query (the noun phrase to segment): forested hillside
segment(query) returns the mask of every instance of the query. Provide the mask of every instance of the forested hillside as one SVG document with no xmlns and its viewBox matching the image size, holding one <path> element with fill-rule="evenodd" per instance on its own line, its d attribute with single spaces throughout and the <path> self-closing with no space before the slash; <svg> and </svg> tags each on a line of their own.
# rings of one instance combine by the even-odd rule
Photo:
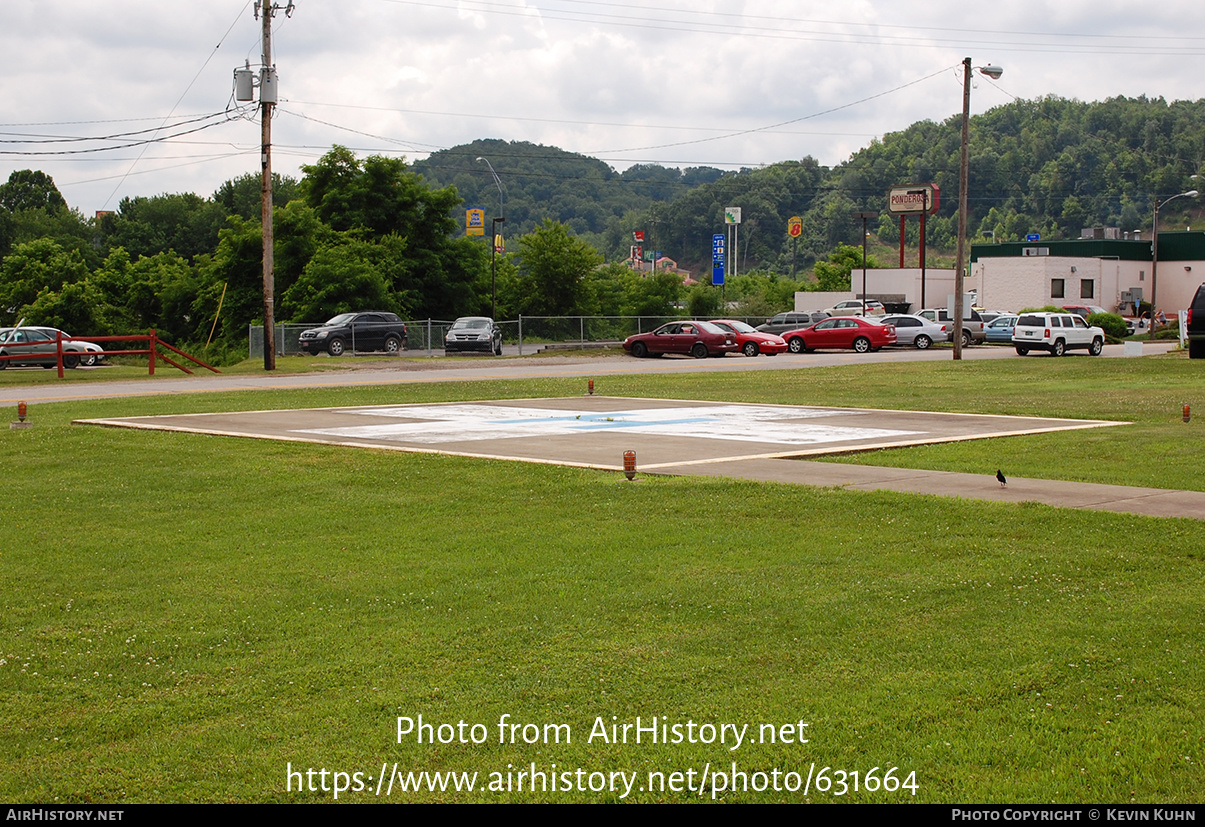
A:
<svg viewBox="0 0 1205 827">
<path fill-rule="evenodd" d="M 898 133 L 889 133 L 832 170 L 810 158 L 724 173 L 713 168 L 673 169 L 643 164 L 618 173 L 602 162 L 549 147 L 487 139 L 434 154 L 414 167 L 436 185 L 454 185 L 468 205 L 481 206 L 492 217 L 500 205 L 497 187 L 483 158 L 489 158 L 504 188 L 508 235 L 528 231 L 545 218 L 563 221 L 612 260 L 626 256 L 634 229 L 646 230 L 649 248 L 659 249 L 691 270 L 709 267 L 711 235 L 723 231 L 723 208 L 742 207 L 741 268 L 789 274 L 792 255 L 785 224 L 792 215 L 802 216 L 805 228 L 799 242 L 799 265 L 805 268 L 841 243 L 857 243 L 860 226 L 851 213 L 871 209 L 884 213 L 875 229 L 882 242 L 898 246 L 898 222 L 885 215 L 886 190 L 907 183 L 937 183 L 943 192 L 940 213 L 928 222 L 930 247 L 950 249 L 955 242 L 961 117 L 954 116 L 942 123 L 920 122 Z M 969 208 L 971 237 L 1015 240 L 1033 232 L 1045 238 L 1077 237 L 1085 226 L 1106 225 L 1131 230 L 1150 226 L 1152 196 L 1175 194 L 1193 186 L 1191 177 L 1205 166 L 1205 102 L 1119 97 L 1095 104 L 1055 98 L 1015 102 L 971 119 Z M 1191 203 L 1177 202 L 1166 218 L 1171 222 L 1198 209 Z M 906 224 L 911 246 L 917 244 L 918 221 Z"/>
<path fill-rule="evenodd" d="M 969 228 L 972 239 L 1018 240 L 1033 232 L 1047 239 L 1078 237 L 1083 227 L 1107 225 L 1129 230 L 1150 227 L 1153 197 L 1179 193 L 1198 185 L 1190 178 L 1205 167 L 1205 101 L 1187 102 L 1118 98 L 1095 104 L 1049 98 L 1036 101 L 1018 101 L 972 118 L 970 130 Z M 928 222 L 930 248 L 951 250 L 955 241 L 959 182 L 960 116 L 941 123 L 920 122 L 901 132 L 888 134 L 834 169 L 821 168 L 811 158 L 727 174 L 714 183 L 698 186 L 667 204 L 646 209 L 639 223 L 660 228 L 665 250 L 687 267 L 704 268 L 709 265 L 711 234 L 722 230 L 722 207 L 739 205 L 743 211 L 741 269 L 790 273 L 790 247 L 785 220 L 793 214 L 803 217 L 803 233 L 799 243 L 803 267 L 824 256 L 839 243 L 859 243 L 860 223 L 851 215 L 858 210 L 879 210 L 878 239 L 898 246 L 899 221 L 886 216 L 886 193 L 890 187 L 913 183 L 938 183 L 942 196 L 939 214 Z M 1200 203 L 1185 199 L 1172 205 L 1160 218 L 1179 227 L 1203 209 Z M 919 221 L 907 223 L 908 245 L 916 246 Z"/>
<path fill-rule="evenodd" d="M 497 140 L 481 140 L 431 154 L 427 159 L 415 162 L 413 169 L 434 186 L 454 186 L 467 207 L 484 208 L 488 218 L 505 216 L 504 232 L 511 237 L 534 231 L 546 218 L 566 224 L 576 234 L 612 257 L 627 254 L 631 230 L 638 227 L 644 212 L 656 203 L 673 201 L 697 186 L 718 180 L 724 171 L 709 167 L 678 169 L 649 164 L 634 165 L 620 173 L 597 159 L 535 144 Z M 621 228 L 626 234 L 624 243 L 616 247 Z"/>
</svg>

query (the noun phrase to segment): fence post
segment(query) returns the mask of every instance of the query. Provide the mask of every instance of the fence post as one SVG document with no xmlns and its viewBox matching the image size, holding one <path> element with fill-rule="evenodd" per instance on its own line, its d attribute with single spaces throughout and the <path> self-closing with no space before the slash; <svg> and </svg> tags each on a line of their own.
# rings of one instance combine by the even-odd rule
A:
<svg viewBox="0 0 1205 827">
<path fill-rule="evenodd" d="M 56 330 L 56 338 L 57 368 L 58 378 L 64 378 L 63 351 L 62 350 L 62 331 Z"/>
<path fill-rule="evenodd" d="M 149 359 L 149 375 L 153 376 L 155 371 L 155 362 L 157 347 L 157 337 L 155 329 L 150 329 L 149 334 L 149 344 L 150 348 Z"/>
<path fill-rule="evenodd" d="M 431 332 L 431 319 L 427 318 L 426 347 L 428 357 L 432 357 Z"/>
<path fill-rule="evenodd" d="M 522 315 L 518 314 L 518 352 L 521 357 L 523 354 L 523 338 L 522 319 Z"/>
</svg>

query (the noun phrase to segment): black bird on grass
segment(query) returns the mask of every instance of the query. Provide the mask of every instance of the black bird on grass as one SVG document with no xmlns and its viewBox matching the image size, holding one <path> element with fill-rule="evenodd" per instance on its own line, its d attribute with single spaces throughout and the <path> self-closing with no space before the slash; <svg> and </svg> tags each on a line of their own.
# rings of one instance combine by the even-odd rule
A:
<svg viewBox="0 0 1205 827">
<path fill-rule="evenodd" d="M 1007 480 L 1005 476 L 1000 469 L 997 469 L 996 474 L 996 478 L 1000 484 L 1001 487 L 1003 488 L 1007 486 Z"/>
</svg>

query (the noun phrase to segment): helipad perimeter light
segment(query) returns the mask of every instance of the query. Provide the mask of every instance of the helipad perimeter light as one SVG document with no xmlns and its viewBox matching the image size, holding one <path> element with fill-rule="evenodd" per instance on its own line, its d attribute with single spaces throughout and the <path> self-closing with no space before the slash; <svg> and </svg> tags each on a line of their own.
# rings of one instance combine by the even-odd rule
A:
<svg viewBox="0 0 1205 827">
<path fill-rule="evenodd" d="M 19 422 L 25 422 L 27 415 L 27 403 L 23 401 L 19 401 L 17 406 Z"/>
<path fill-rule="evenodd" d="M 594 392 L 594 379 L 589 379 L 588 382 L 588 394 L 593 396 Z"/>
<path fill-rule="evenodd" d="M 1182 417 L 1184 422 L 1186 423 L 1190 421 L 1191 412 L 1190 411 L 1190 405 L 1186 403 L 1183 406 Z"/>
<path fill-rule="evenodd" d="M 624 473 L 626 478 L 630 481 L 634 479 L 636 472 L 636 453 L 632 450 L 628 450 L 624 452 L 623 459 Z"/>
</svg>

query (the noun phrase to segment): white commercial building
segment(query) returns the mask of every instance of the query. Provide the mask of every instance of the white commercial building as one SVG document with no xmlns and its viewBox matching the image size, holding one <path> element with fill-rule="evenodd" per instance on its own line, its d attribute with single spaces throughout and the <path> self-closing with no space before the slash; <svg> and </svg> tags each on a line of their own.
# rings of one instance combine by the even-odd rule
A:
<svg viewBox="0 0 1205 827">
<path fill-rule="evenodd" d="M 1157 269 L 1154 273 L 1150 239 L 1091 238 L 1046 242 L 1041 241 L 972 245 L 971 274 L 981 305 L 990 309 L 1018 310 L 1049 305 L 1098 305 L 1111 312 L 1134 316 L 1136 300 L 1149 304 L 1153 294 L 1158 307 L 1169 317 L 1189 306 L 1198 287 L 1205 281 L 1205 233 L 1197 231 L 1160 232 Z"/>
</svg>

